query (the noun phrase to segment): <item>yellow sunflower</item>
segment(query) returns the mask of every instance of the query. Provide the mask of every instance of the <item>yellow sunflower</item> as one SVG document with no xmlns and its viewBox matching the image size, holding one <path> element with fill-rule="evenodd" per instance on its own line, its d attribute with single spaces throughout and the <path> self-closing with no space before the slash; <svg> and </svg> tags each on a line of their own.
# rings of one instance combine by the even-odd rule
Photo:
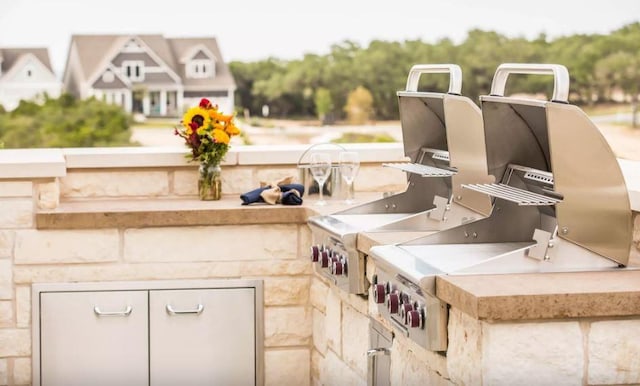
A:
<svg viewBox="0 0 640 386">
<path fill-rule="evenodd" d="M 202 125 L 204 126 L 200 126 L 196 131 L 199 136 L 205 136 L 210 130 L 209 126 L 207 125 Z"/>
<path fill-rule="evenodd" d="M 182 123 L 186 130 L 187 134 L 192 134 L 192 129 L 190 125 L 191 122 L 194 121 L 198 123 L 200 127 L 207 127 L 211 119 L 209 114 L 207 110 L 199 106 L 195 106 L 188 109 L 183 116 Z"/>
</svg>

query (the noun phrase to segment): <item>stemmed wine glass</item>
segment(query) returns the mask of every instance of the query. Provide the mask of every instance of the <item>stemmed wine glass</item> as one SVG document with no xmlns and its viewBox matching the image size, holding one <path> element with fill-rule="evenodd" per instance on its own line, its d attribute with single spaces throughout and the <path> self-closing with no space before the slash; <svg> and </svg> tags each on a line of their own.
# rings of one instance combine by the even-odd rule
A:
<svg viewBox="0 0 640 386">
<path fill-rule="evenodd" d="M 313 177 L 318 184 L 319 188 L 319 199 L 316 203 L 316 205 L 326 205 L 326 202 L 323 197 L 323 189 L 324 185 L 328 178 L 331 172 L 331 159 L 329 153 L 313 153 L 310 157 L 310 167 L 311 173 Z"/>
<path fill-rule="evenodd" d="M 339 154 L 339 166 L 342 177 L 347 184 L 347 196 L 344 202 L 348 205 L 353 204 L 355 201 L 354 197 L 353 184 L 355 178 L 358 172 L 360 163 L 359 156 L 357 152 L 349 151 L 344 151 Z"/>
</svg>

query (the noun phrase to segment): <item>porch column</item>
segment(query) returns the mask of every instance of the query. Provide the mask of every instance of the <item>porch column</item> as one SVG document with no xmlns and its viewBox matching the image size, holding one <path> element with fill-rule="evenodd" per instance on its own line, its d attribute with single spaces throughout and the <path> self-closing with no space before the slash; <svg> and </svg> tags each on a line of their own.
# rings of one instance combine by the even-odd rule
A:
<svg viewBox="0 0 640 386">
<path fill-rule="evenodd" d="M 184 105 L 183 107 L 184 101 L 184 93 L 183 89 L 178 89 L 176 93 L 176 101 L 177 113 L 181 116 L 184 112 Z"/>
<path fill-rule="evenodd" d="M 149 116 L 150 114 L 150 98 L 148 93 L 145 93 L 144 97 L 143 98 L 143 113 L 145 116 Z"/>
<path fill-rule="evenodd" d="M 132 93 L 130 90 L 126 90 L 123 92 L 124 96 L 124 110 L 129 113 L 133 112 L 132 111 Z"/>
<path fill-rule="evenodd" d="M 167 91 L 165 90 L 161 90 L 160 93 L 160 102 L 159 100 L 160 106 L 160 110 L 159 112 L 160 116 L 166 116 L 167 114 Z"/>
</svg>

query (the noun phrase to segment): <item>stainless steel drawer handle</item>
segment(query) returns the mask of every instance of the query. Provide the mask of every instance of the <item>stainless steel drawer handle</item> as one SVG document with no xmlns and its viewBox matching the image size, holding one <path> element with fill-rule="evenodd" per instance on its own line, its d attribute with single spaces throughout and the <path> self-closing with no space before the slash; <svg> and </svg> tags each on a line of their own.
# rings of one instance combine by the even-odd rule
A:
<svg viewBox="0 0 640 386">
<path fill-rule="evenodd" d="M 98 316 L 128 316 L 132 313 L 132 308 L 129 304 L 124 311 L 101 311 L 99 307 L 98 306 L 94 306 L 94 313 Z"/>
<path fill-rule="evenodd" d="M 367 350 L 366 353 L 368 357 L 371 357 L 379 355 L 390 355 L 390 351 L 388 348 L 384 348 L 380 347 L 379 348 L 375 348 Z"/>
<path fill-rule="evenodd" d="M 169 304 L 166 305 L 166 310 L 168 314 L 172 315 L 185 314 L 201 314 L 204 309 L 204 308 L 203 304 L 198 304 L 196 308 L 197 309 L 185 310 L 176 310 Z"/>
</svg>

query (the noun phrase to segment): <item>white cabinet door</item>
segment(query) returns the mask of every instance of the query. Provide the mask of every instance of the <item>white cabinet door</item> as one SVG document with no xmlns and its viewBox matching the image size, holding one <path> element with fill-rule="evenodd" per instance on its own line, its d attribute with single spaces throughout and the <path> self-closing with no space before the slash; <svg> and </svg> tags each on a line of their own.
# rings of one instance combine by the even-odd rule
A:
<svg viewBox="0 0 640 386">
<path fill-rule="evenodd" d="M 148 385 L 148 291 L 98 291 L 96 292 L 48 292 L 40 294 L 40 312 L 41 340 L 40 344 L 41 384 L 46 386 L 101 385 L 125 385 L 129 386 Z"/>
<path fill-rule="evenodd" d="M 217 289 L 172 290 L 150 290 L 149 304 L 150 348 L 150 381 L 151 386 L 239 385 L 256 385 L 256 354 L 255 288 L 221 288 Z"/>
</svg>

